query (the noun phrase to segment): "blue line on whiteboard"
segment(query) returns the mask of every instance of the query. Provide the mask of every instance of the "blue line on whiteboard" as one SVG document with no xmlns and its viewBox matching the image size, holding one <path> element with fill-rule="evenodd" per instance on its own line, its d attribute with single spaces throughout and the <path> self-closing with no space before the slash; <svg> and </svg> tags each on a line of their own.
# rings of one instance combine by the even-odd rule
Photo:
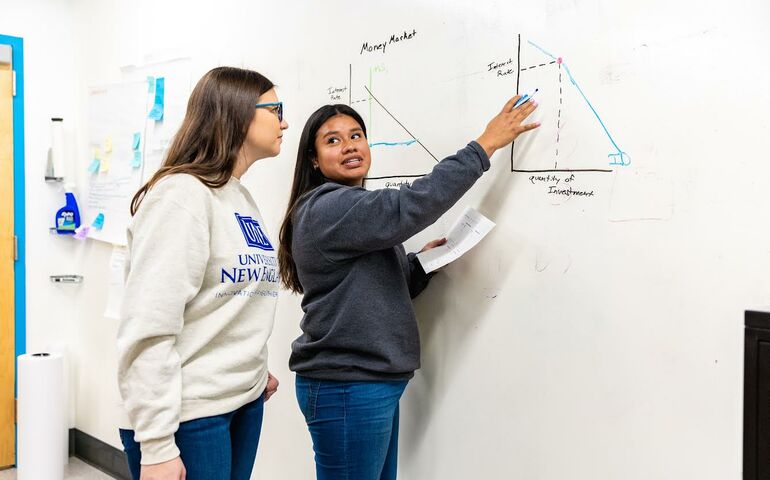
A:
<svg viewBox="0 0 770 480">
<path fill-rule="evenodd" d="M 597 112 L 573 77 L 565 61 L 561 63 L 563 65 L 571 82 L 577 89 L 589 107 L 596 117 L 608 137 L 610 141 L 617 151 L 617 153 L 610 154 L 607 156 L 611 158 L 611 165 L 626 166 L 630 164 L 630 159 L 626 153 L 622 151 L 615 141 Z"/>
<path fill-rule="evenodd" d="M 562 64 L 571 82 L 576 88 L 599 122 L 604 131 L 617 152 L 608 155 L 611 161 L 609 165 L 626 166 L 630 164 L 630 158 L 627 153 L 623 152 L 617 144 L 596 110 L 586 96 L 572 75 L 566 63 L 562 59 L 560 63 Z M 536 44 L 529 40 L 528 43 L 546 55 L 557 61 L 560 60 Z"/>
<path fill-rule="evenodd" d="M 531 41 L 528 40 L 528 43 L 534 47 L 539 50 L 546 55 L 550 57 L 554 60 L 557 60 L 557 58 L 553 55 L 548 52 L 541 47 Z"/>
<path fill-rule="evenodd" d="M 416 140 L 408 140 L 410 141 L 396 142 L 380 142 L 370 143 L 369 145 L 370 147 L 381 146 L 393 147 L 398 146 L 408 146 L 413 144 L 416 143 Z"/>
</svg>

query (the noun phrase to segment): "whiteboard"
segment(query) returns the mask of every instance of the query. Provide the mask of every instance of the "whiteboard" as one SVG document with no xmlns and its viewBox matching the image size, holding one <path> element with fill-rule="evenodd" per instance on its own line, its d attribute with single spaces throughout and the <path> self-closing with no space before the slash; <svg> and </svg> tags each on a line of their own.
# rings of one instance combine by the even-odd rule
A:
<svg viewBox="0 0 770 480">
<path fill-rule="evenodd" d="M 406 244 L 413 251 L 446 232 L 465 207 L 475 208 L 498 225 L 479 246 L 438 274 L 415 303 L 421 333 L 422 364 L 402 398 L 399 477 L 405 480 L 485 478 L 670 480 L 685 478 L 720 480 L 740 478 L 742 430 L 742 310 L 767 303 L 770 263 L 764 208 L 770 165 L 764 158 L 770 136 L 770 68 L 761 55 L 769 40 L 770 2 L 754 0 L 686 2 L 659 0 L 545 0 L 541 2 L 457 0 L 362 2 L 347 1 L 263 3 L 236 1 L 193 10 L 180 3 L 141 1 L 135 9 L 99 8 L 109 18 L 82 33 L 84 46 L 115 37 L 112 49 L 89 48 L 88 66 L 119 68 L 114 52 L 127 45 L 140 56 L 182 49 L 193 53 L 194 81 L 215 65 L 254 67 L 276 83 L 289 125 L 280 158 L 258 161 L 244 177 L 274 236 L 286 206 L 299 134 L 310 113 L 326 102 L 352 103 L 370 124 L 373 167 L 370 188 L 408 182 L 476 137 L 509 96 L 539 88 L 541 128 L 493 156 L 491 168 L 453 210 Z M 294 399 L 287 359 L 301 316 L 298 298 L 281 295 L 269 359 L 283 386 L 267 408 L 255 478 L 307 479 L 313 473 L 309 436 Z M 416 30 L 412 39 L 389 41 Z M 87 295 L 100 295 L 95 281 Z M 101 321 L 101 310 L 87 315 Z"/>
<path fill-rule="evenodd" d="M 476 137 L 508 97 L 538 88 L 540 107 L 533 117 L 543 127 L 493 155 L 491 169 L 448 214 L 406 244 L 410 252 L 445 234 L 465 207 L 474 207 L 498 225 L 479 246 L 435 276 L 427 290 L 415 300 L 422 341 L 422 364 L 401 402 L 400 478 L 676 479 L 681 478 L 738 479 L 740 474 L 742 309 L 764 300 L 770 283 L 757 272 L 770 266 L 765 221 L 757 232 L 752 212 L 766 202 L 752 177 L 770 175 L 770 167 L 754 153 L 767 149 L 769 98 L 764 80 L 770 68 L 755 61 L 756 47 L 770 43 L 756 19 L 769 19 L 767 8 L 746 1 L 728 8 L 711 2 L 698 8 L 661 2 L 551 1 L 539 3 L 454 1 L 367 6 L 364 21 L 341 21 L 335 16 L 361 10 L 350 2 L 337 2 L 326 11 L 319 7 L 297 13 L 298 25 L 290 31 L 299 85 L 283 95 L 297 103 L 301 113 L 288 121 L 297 131 L 310 113 L 323 103 L 350 103 L 368 122 L 372 154 L 369 188 L 406 184 Z M 296 325 L 302 315 L 297 304 L 286 302 L 276 323 Z M 261 65 L 258 55 L 244 54 L 248 64 Z M 391 42 L 392 38 L 416 31 L 412 38 Z M 277 461 L 261 471 L 279 473 Z M 292 331 L 271 345 L 292 341 Z M 294 79 L 294 70 L 287 66 L 283 74 Z"/>
</svg>

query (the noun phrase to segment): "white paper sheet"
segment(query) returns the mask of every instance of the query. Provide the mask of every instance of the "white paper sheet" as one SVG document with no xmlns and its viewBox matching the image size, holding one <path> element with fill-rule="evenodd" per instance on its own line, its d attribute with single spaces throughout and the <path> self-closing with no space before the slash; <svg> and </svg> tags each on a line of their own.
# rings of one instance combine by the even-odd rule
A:
<svg viewBox="0 0 770 480">
<path fill-rule="evenodd" d="M 446 244 L 418 254 L 418 258 L 426 273 L 434 271 L 457 259 L 476 245 L 491 231 L 496 224 L 469 206 L 457 220 L 447 236 Z"/>
</svg>

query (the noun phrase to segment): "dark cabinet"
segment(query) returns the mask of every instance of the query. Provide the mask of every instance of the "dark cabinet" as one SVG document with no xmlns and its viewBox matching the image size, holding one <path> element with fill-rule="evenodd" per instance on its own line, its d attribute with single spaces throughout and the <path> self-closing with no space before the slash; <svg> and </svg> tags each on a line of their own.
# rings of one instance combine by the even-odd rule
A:
<svg viewBox="0 0 770 480">
<path fill-rule="evenodd" d="M 744 418 L 743 475 L 744 480 L 770 480 L 770 312 L 745 311 L 745 339 L 744 386 Z"/>
</svg>

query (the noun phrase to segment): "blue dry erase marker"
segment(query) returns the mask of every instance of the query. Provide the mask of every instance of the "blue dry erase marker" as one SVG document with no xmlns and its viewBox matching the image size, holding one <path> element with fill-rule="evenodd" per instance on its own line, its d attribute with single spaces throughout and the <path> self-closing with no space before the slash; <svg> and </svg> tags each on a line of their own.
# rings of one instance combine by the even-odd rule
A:
<svg viewBox="0 0 770 480">
<path fill-rule="evenodd" d="M 519 99 L 514 105 L 513 107 L 514 109 L 518 107 L 527 101 L 532 99 L 534 95 L 538 92 L 539 88 L 537 88 L 531 93 L 533 94 L 526 94 Z"/>
</svg>

